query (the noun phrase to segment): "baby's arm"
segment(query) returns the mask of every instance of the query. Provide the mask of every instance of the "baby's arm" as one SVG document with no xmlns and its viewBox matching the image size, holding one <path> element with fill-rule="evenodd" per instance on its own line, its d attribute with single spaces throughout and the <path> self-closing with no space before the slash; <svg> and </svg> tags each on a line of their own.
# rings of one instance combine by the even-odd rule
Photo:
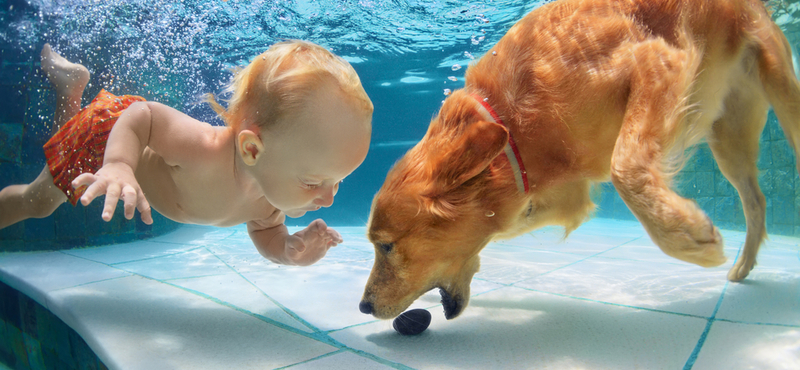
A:
<svg viewBox="0 0 800 370">
<path fill-rule="evenodd" d="M 259 253 L 266 258 L 276 263 L 290 265 L 309 266 L 324 257 L 328 249 L 342 242 L 341 234 L 328 227 L 323 220 L 317 219 L 304 229 L 292 235 L 288 234 L 287 228 L 284 224 L 285 217 L 282 212 L 276 211 L 277 217 L 262 221 L 252 221 L 247 223 L 248 232 Z"/>
<path fill-rule="evenodd" d="M 73 187 L 89 186 L 81 199 L 81 204 L 88 205 L 99 195 L 106 194 L 102 218 L 107 221 L 111 219 L 119 199 L 123 199 L 126 219 L 131 219 L 134 214 L 134 209 L 138 209 L 144 222 L 148 224 L 152 223 L 150 207 L 134 175 L 142 153 L 147 146 L 161 156 L 168 165 L 175 166 L 202 160 L 204 145 L 214 138 L 216 131 L 209 124 L 196 120 L 185 114 L 172 108 L 156 102 L 136 102 L 126 109 L 115 124 L 109 135 L 105 151 L 103 167 L 94 174 L 85 173 L 77 177 L 73 182 Z"/>
</svg>

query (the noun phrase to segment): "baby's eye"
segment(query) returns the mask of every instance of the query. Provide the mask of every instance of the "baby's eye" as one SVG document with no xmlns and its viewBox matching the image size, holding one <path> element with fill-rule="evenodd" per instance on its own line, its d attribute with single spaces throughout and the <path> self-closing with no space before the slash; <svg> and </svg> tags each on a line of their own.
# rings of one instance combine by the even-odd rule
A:
<svg viewBox="0 0 800 370">
<path fill-rule="evenodd" d="M 315 183 L 301 182 L 302 187 L 306 189 L 315 189 L 322 185 L 322 183 Z"/>
</svg>

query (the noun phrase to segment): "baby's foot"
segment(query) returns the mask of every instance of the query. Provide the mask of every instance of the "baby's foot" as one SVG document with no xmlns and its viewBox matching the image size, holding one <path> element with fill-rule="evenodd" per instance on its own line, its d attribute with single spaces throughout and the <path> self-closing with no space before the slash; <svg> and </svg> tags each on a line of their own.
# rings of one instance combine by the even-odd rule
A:
<svg viewBox="0 0 800 370">
<path fill-rule="evenodd" d="M 45 44 L 41 52 L 41 66 L 47 77 L 57 92 L 65 95 L 69 95 L 73 92 L 82 92 L 89 80 L 90 76 L 88 69 L 82 65 L 70 62 L 66 59 L 51 49 L 50 44 Z"/>
</svg>

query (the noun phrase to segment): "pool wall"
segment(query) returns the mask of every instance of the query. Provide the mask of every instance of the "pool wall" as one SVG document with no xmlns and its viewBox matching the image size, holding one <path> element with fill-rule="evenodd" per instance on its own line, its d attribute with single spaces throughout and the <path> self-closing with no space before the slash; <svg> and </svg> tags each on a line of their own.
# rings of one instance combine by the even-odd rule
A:
<svg viewBox="0 0 800 370">
<path fill-rule="evenodd" d="M 97 369 L 102 370 L 107 368 L 78 333 L 44 307 L 24 294 L 23 294 L 0 281 L 0 364 L 5 364 L 13 369 L 25 370 L 30 369 Z"/>
</svg>

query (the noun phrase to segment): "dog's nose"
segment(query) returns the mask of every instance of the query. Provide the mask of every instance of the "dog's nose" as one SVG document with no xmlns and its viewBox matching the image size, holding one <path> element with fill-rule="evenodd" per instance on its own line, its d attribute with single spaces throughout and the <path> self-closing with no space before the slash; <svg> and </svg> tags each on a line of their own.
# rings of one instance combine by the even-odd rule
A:
<svg viewBox="0 0 800 370">
<path fill-rule="evenodd" d="M 371 302 L 366 301 L 362 301 L 359 305 L 359 309 L 362 313 L 367 314 L 372 314 L 373 312 L 373 306 Z"/>
</svg>

